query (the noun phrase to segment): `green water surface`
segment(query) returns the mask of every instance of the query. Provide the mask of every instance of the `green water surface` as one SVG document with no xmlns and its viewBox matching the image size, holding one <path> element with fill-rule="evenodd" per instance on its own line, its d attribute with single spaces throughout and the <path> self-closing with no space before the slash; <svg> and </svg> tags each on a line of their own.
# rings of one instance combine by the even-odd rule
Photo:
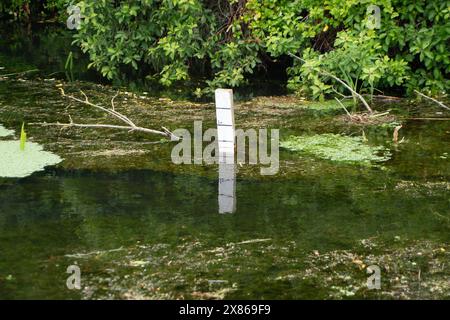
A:
<svg viewBox="0 0 450 320">
<path fill-rule="evenodd" d="M 280 174 L 265 179 L 246 167 L 238 168 L 236 187 L 236 213 L 218 214 L 218 167 L 174 166 L 170 160 L 171 144 L 147 144 L 160 138 L 110 131 L 62 130 L 58 128 L 27 126 L 28 137 L 65 159 L 61 164 L 23 179 L 0 179 L 0 299 L 49 299 L 144 298 L 148 299 L 183 298 L 206 299 L 235 298 L 250 299 L 403 298 L 448 298 L 450 221 L 450 127 L 447 121 L 406 120 L 406 118 L 437 116 L 435 107 L 410 104 L 379 106 L 397 113 L 405 125 L 400 132 L 406 142 L 396 145 L 391 142 L 392 128 L 369 127 L 361 128 L 335 121 L 336 113 L 309 112 L 295 107 L 260 106 L 251 102 L 237 105 L 236 122 L 247 128 L 265 126 L 281 129 L 281 136 L 328 133 L 359 135 L 363 129 L 370 143 L 386 146 L 393 156 L 379 168 L 336 163 L 282 150 L 280 154 Z M 89 122 L 109 119 L 100 114 L 69 103 L 61 97 L 53 79 L 0 79 L 0 123 L 17 134 L 22 122 L 67 121 L 67 114 Z M 122 108 L 145 126 L 192 127 L 193 121 L 202 119 L 208 124 L 214 124 L 214 109 L 211 104 L 166 106 L 158 99 L 149 98 Z M 359 261 L 368 262 L 374 254 L 392 259 L 382 264 L 384 292 L 372 292 L 363 288 L 367 274 Z M 91 83 L 62 84 L 74 92 L 80 86 L 90 94 L 104 94 L 97 99 L 110 97 L 114 90 L 101 88 Z M 68 290 L 66 268 L 76 264 L 81 270 L 81 290 Z M 412 278 L 405 278 L 407 290 L 391 284 L 398 275 L 387 266 L 398 256 L 400 266 Z M 354 280 L 360 287 L 342 287 L 341 274 Z M 433 291 L 416 282 L 419 267 L 423 283 L 441 286 Z M 65 61 L 59 52 L 50 53 L 60 67 Z M 331 259 L 348 255 L 341 267 Z M 6 56 L 16 49 L 9 40 L 9 48 L 1 50 Z M 14 71 L 4 58 L 0 65 Z M 33 42 L 14 41 L 33 47 Z M 130 102 L 119 97 L 118 104 Z"/>
</svg>

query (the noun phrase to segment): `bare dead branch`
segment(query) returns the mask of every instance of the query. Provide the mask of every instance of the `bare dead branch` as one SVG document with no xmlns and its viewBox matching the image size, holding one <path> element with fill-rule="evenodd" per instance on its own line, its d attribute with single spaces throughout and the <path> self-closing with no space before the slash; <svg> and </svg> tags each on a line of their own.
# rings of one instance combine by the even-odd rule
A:
<svg viewBox="0 0 450 320">
<path fill-rule="evenodd" d="M 69 127 L 92 128 L 104 128 L 117 129 L 126 130 L 130 132 L 136 131 L 161 135 L 171 138 L 170 136 L 171 132 L 169 131 L 164 131 L 164 132 L 156 130 L 135 126 L 137 127 L 126 126 L 107 124 L 79 124 L 72 121 L 69 123 L 58 123 L 60 122 L 54 123 L 30 123 L 30 125 L 53 126 L 57 126 L 69 128 Z"/>
<path fill-rule="evenodd" d="M 64 90 L 60 87 L 61 94 L 65 97 L 83 104 L 88 105 L 103 111 L 126 123 L 126 126 L 122 125 L 106 124 L 83 124 L 75 123 L 69 114 L 69 123 L 58 123 L 60 122 L 52 123 L 32 123 L 30 124 L 45 126 L 59 126 L 63 128 L 77 127 L 84 128 L 105 128 L 125 130 L 132 132 L 136 131 L 141 132 L 155 134 L 164 136 L 170 138 L 171 141 L 177 141 L 181 140 L 170 131 L 166 128 L 162 127 L 163 131 L 152 129 L 147 128 L 138 126 L 126 116 L 116 111 L 115 110 L 114 99 L 119 95 L 119 91 L 111 100 L 112 109 L 109 109 L 96 104 L 90 102 L 86 94 L 82 90 L 81 93 L 84 97 L 84 100 L 81 99 L 74 96 L 65 94 Z"/>
<path fill-rule="evenodd" d="M 115 107 L 114 102 L 115 98 L 119 95 L 119 89 L 116 94 L 116 96 L 115 94 L 111 100 L 112 110 L 115 111 Z"/>
<path fill-rule="evenodd" d="M 387 112 L 374 114 L 369 117 L 374 118 L 385 116 L 390 114 L 390 111 L 385 111 Z"/>
<path fill-rule="evenodd" d="M 352 120 L 352 116 L 344 105 L 339 99 L 335 97 L 335 99 L 345 111 L 348 116 L 350 119 L 351 120 Z"/>
<path fill-rule="evenodd" d="M 425 98 L 434 102 L 443 108 L 448 109 L 446 110 L 450 110 L 450 107 L 447 106 L 443 103 L 437 100 L 422 93 L 416 90 L 414 90 L 417 94 Z"/>
<path fill-rule="evenodd" d="M 433 118 L 427 117 L 429 118 L 404 118 L 407 120 L 417 120 L 434 121 L 450 121 L 450 118 L 439 118 L 435 117 Z"/>
<path fill-rule="evenodd" d="M 0 77 L 5 77 L 19 75 L 23 75 L 25 74 L 39 71 L 39 69 L 33 69 L 29 70 L 21 72 L 5 74 L 0 74 Z"/>
</svg>

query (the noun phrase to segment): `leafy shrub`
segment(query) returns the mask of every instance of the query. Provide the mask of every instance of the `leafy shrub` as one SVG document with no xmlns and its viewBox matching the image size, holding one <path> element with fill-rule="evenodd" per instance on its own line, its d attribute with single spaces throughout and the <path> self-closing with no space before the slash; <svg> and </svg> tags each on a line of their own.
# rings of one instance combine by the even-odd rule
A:
<svg viewBox="0 0 450 320">
<path fill-rule="evenodd" d="M 368 4 L 368 1 L 332 1 L 325 1 L 325 8 L 334 8 L 329 11 L 330 18 L 324 20 L 333 27 L 336 33 L 332 48 L 323 52 L 302 50 L 303 58 L 308 62 L 304 65 L 296 64 L 288 71 L 291 75 L 290 86 L 301 91 L 306 91 L 316 97 L 320 97 L 332 90 L 330 79 L 320 78 L 311 66 L 326 69 L 361 90 L 373 93 L 374 87 L 387 88 L 402 86 L 410 93 L 417 88 L 424 88 L 428 91 L 435 94 L 448 90 L 450 84 L 448 78 L 450 67 L 450 60 L 448 55 L 450 31 L 450 7 L 441 1 L 413 2 L 398 0 L 385 0 L 380 3 L 382 9 L 380 29 L 371 30 L 367 29 L 367 17 L 362 4 Z M 339 92 L 343 88 L 337 85 Z"/>
<path fill-rule="evenodd" d="M 166 86 L 194 78 L 200 78 L 211 88 L 222 86 L 236 87 L 246 83 L 252 73 L 265 67 L 266 61 L 285 61 L 288 53 L 294 53 L 302 57 L 306 62 L 293 61 L 290 67 L 286 70 L 289 77 L 288 86 L 293 90 L 319 98 L 336 91 L 344 94 L 344 88 L 331 78 L 321 75 L 316 71 L 323 69 L 343 79 L 354 88 L 362 92 L 373 93 L 378 89 L 401 88 L 410 93 L 417 88 L 436 94 L 446 91 L 450 86 L 448 76 L 450 69 L 449 45 L 450 29 L 450 8 L 445 1 L 380 0 L 376 2 L 381 10 L 380 28 L 372 30 L 367 26 L 371 16 L 367 11 L 373 0 L 146 0 L 89 0 L 81 1 L 49 0 L 44 2 L 47 7 L 63 10 L 69 3 L 80 5 L 82 12 L 83 22 L 75 37 L 75 41 L 90 57 L 92 66 L 109 79 L 120 79 L 134 70 L 134 74 L 156 80 Z M 2 3 L 0 10 L 17 8 L 26 3 L 35 3 L 28 0 L 9 0 Z"/>
<path fill-rule="evenodd" d="M 76 41 L 84 51 L 89 53 L 93 66 L 109 79 L 117 78 L 127 66 L 136 70 L 144 64 L 150 67 L 148 77 L 157 79 L 164 85 L 168 86 L 178 81 L 187 80 L 196 69 L 211 70 L 213 75 L 208 83 L 212 86 L 227 85 L 234 87 L 242 84 L 245 80 L 244 72 L 251 73 L 258 62 L 258 45 L 249 41 L 238 20 L 225 24 L 228 18 L 217 16 L 221 10 L 215 2 L 207 3 L 197 0 L 163 0 L 159 1 L 143 0 L 135 0 L 120 4 L 113 1 L 85 1 L 79 3 L 85 19 L 76 37 Z M 237 10 L 244 10 L 244 0 L 238 3 L 229 5 Z M 226 6 L 228 1 L 221 1 Z"/>
</svg>

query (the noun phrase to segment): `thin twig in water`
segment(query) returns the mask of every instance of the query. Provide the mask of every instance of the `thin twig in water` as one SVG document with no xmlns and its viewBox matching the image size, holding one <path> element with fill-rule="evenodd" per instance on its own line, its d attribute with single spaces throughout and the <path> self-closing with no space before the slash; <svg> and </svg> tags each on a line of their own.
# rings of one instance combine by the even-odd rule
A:
<svg viewBox="0 0 450 320">
<path fill-rule="evenodd" d="M 387 111 L 387 112 L 375 114 L 370 116 L 371 118 L 375 118 L 387 115 L 391 112 L 389 111 Z"/>
<path fill-rule="evenodd" d="M 365 96 L 373 97 L 372 98 L 380 100 L 390 100 L 401 101 L 402 99 L 403 98 L 393 96 L 379 95 L 362 94 L 363 98 Z M 332 88 L 334 92 L 341 96 L 344 99 L 353 99 L 353 96 L 348 96 L 344 95 L 333 88 Z"/>
<path fill-rule="evenodd" d="M 0 77 L 6 77 L 16 75 L 20 75 L 28 73 L 35 72 L 39 71 L 39 69 L 31 69 L 33 70 L 29 70 L 21 72 L 14 73 L 4 74 L 0 74 Z"/>
<path fill-rule="evenodd" d="M 314 69 L 318 72 L 326 76 L 328 76 L 332 78 L 340 83 L 350 91 L 363 103 L 367 110 L 371 113 L 373 113 L 373 111 L 367 102 L 363 97 L 363 96 L 351 88 L 346 82 L 334 75 L 326 71 L 320 70 L 318 70 Z M 295 58 L 305 63 L 306 61 L 303 59 L 291 53 L 287 54 L 294 58 Z"/>
<path fill-rule="evenodd" d="M 256 243 L 263 242 L 271 241 L 273 239 L 269 238 L 266 238 L 268 239 L 256 239 L 248 240 L 236 243 L 237 245 L 244 244 Z"/>
<path fill-rule="evenodd" d="M 69 254 L 65 255 L 65 257 L 72 258 L 85 258 L 94 255 L 96 255 L 108 253 L 121 251 L 126 250 L 122 247 L 120 247 L 120 248 L 108 250 L 100 251 L 95 251 L 87 253 Z"/>
<path fill-rule="evenodd" d="M 450 110 L 450 107 L 447 106 L 443 103 L 437 100 L 422 93 L 416 90 L 414 90 L 417 94 L 425 98 L 434 102 L 443 108 L 448 109 L 446 110 Z"/>
<path fill-rule="evenodd" d="M 450 121 L 450 118 L 404 118 L 407 120 L 417 120 L 434 121 Z"/>
<path fill-rule="evenodd" d="M 347 109 L 339 99 L 335 97 L 335 99 L 341 106 L 345 111 L 351 120 L 353 119 L 352 116 Z"/>
<path fill-rule="evenodd" d="M 116 94 L 116 96 L 115 94 L 111 100 L 111 102 L 112 110 L 115 111 L 115 107 L 114 102 L 115 98 L 119 95 L 119 89 Z"/>
</svg>

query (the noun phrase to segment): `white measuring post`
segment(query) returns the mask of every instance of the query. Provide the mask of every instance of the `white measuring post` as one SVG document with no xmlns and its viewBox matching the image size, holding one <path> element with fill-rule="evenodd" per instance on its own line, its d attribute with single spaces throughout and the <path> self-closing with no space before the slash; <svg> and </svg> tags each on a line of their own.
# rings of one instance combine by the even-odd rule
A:
<svg viewBox="0 0 450 320">
<path fill-rule="evenodd" d="M 233 91 L 230 89 L 217 89 L 215 92 L 217 127 L 218 150 L 219 156 L 219 186 L 218 190 L 219 212 L 221 214 L 230 213 L 234 213 L 236 209 L 236 177 L 234 160 L 235 162 L 235 127 L 233 101 Z"/>
<path fill-rule="evenodd" d="M 235 148 L 235 125 L 234 118 L 233 95 L 233 91 L 230 89 L 217 89 L 215 93 L 216 111 L 217 127 L 218 151 L 219 155 L 219 163 L 234 164 Z"/>
</svg>

